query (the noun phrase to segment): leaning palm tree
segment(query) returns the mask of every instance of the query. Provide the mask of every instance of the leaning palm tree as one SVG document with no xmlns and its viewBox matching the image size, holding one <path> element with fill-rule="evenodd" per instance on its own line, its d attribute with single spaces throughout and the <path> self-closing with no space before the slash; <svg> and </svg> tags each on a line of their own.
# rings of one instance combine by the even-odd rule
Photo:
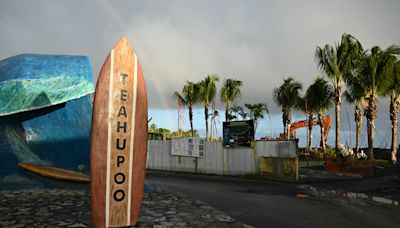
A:
<svg viewBox="0 0 400 228">
<path fill-rule="evenodd" d="M 187 81 L 182 90 L 182 95 L 177 92 L 174 93 L 174 94 L 178 101 L 184 101 L 184 104 L 188 106 L 189 112 L 189 117 L 191 129 L 192 137 L 194 137 L 195 136 L 193 126 L 193 105 L 195 105 L 199 100 L 199 96 L 200 90 L 199 85 L 190 81 Z"/>
<path fill-rule="evenodd" d="M 226 109 L 225 116 L 226 121 L 230 121 L 229 115 L 230 113 L 230 106 L 232 102 L 234 104 L 241 94 L 241 91 L 242 81 L 230 79 L 226 79 L 221 90 L 220 96 L 222 103 L 223 101 L 226 105 Z"/>
<path fill-rule="evenodd" d="M 250 104 L 246 103 L 245 106 L 249 111 L 248 117 L 249 116 L 254 122 L 254 134 L 256 131 L 258 126 L 258 122 L 260 119 L 264 119 L 264 112 L 269 113 L 268 107 L 267 104 L 263 103 Z"/>
<path fill-rule="evenodd" d="M 342 34 L 341 42 L 334 47 L 328 44 L 326 44 L 323 48 L 319 47 L 316 48 L 315 59 L 318 65 L 318 67 L 327 77 L 331 79 L 334 89 L 335 105 L 336 127 L 336 145 L 335 143 L 336 150 L 339 150 L 340 144 L 340 112 L 342 100 L 342 88 L 344 85 L 344 80 L 349 73 L 352 69 L 354 61 L 354 57 L 356 57 L 362 49 L 360 42 L 355 38 L 349 34 Z"/>
<path fill-rule="evenodd" d="M 330 109 L 332 105 L 332 100 L 334 92 L 332 86 L 329 85 L 328 82 L 321 77 L 317 77 L 312 85 L 308 89 L 306 95 L 307 99 L 312 107 L 315 108 L 318 115 L 318 123 L 320 126 L 321 134 L 320 145 L 322 150 L 325 151 L 326 149 L 326 140 L 323 123 L 324 123 L 323 116 L 324 112 Z"/>
<path fill-rule="evenodd" d="M 392 130 L 391 153 L 391 159 L 394 164 L 396 162 L 397 144 L 398 140 L 397 129 L 398 117 L 398 113 L 400 110 L 400 60 L 397 60 L 395 63 L 391 62 L 389 64 L 393 64 L 395 65 L 389 67 L 393 69 L 388 73 L 388 77 L 391 82 L 385 93 L 386 94 L 390 96 L 390 118 L 392 126 Z"/>
<path fill-rule="evenodd" d="M 346 85 L 347 88 L 344 94 L 345 98 L 348 103 L 353 103 L 354 105 L 354 118 L 356 125 L 356 142 L 355 149 L 356 153 L 360 153 L 360 142 L 362 130 L 362 109 L 366 109 L 367 104 L 365 98 L 365 92 L 361 86 L 356 75 L 353 76 L 347 80 Z"/>
<path fill-rule="evenodd" d="M 377 116 L 377 97 L 385 94 L 385 92 L 392 82 L 390 79 L 396 59 L 395 55 L 400 54 L 400 46 L 392 45 L 383 51 L 379 46 L 374 46 L 371 50 L 362 57 L 359 62 L 358 67 L 360 77 L 359 81 L 361 86 L 364 90 L 366 95 L 366 100 L 368 104 L 364 114 L 367 118 L 368 138 L 368 155 L 369 159 L 373 160 L 373 150 L 374 136 L 375 120 Z"/>
<path fill-rule="evenodd" d="M 304 112 L 307 116 L 308 114 L 307 121 L 308 130 L 307 145 L 307 149 L 309 152 L 312 148 L 312 138 L 313 140 L 312 134 L 312 130 L 314 121 L 313 118 L 313 114 L 315 110 L 316 109 L 312 107 L 308 101 L 306 95 L 302 96 L 304 97 L 299 97 L 295 107 L 298 110 Z"/>
<path fill-rule="evenodd" d="M 178 114 L 178 133 L 180 137 L 180 133 L 182 133 L 181 128 L 181 124 L 180 126 L 181 122 L 181 112 L 180 108 L 186 106 L 187 103 L 183 96 L 178 92 L 176 91 L 174 92 L 174 96 L 177 102 Z"/>
<path fill-rule="evenodd" d="M 346 90 L 344 94 L 345 98 L 348 103 L 354 103 L 354 118 L 356 125 L 356 142 L 355 149 L 356 153 L 360 153 L 360 144 L 362 129 L 362 112 L 366 110 L 367 106 L 365 90 L 361 85 L 359 81 L 363 76 L 361 75 L 357 75 L 361 72 L 358 69 L 360 61 L 366 53 L 360 45 L 357 53 L 354 54 L 352 62 L 352 68 L 347 75 L 346 79 Z"/>
<path fill-rule="evenodd" d="M 219 76 L 215 74 L 208 74 L 205 79 L 200 82 L 200 98 L 204 105 L 205 120 L 206 126 L 206 139 L 209 140 L 208 137 L 208 119 L 209 115 L 208 111 L 209 103 L 214 101 L 215 95 L 217 90 L 216 86 L 216 82 L 220 81 L 219 80 Z"/>
<path fill-rule="evenodd" d="M 295 107 L 296 103 L 298 100 L 299 95 L 299 91 L 302 90 L 302 84 L 296 81 L 291 77 L 286 78 L 283 83 L 280 87 L 274 89 L 273 92 L 273 98 L 275 103 L 282 108 L 283 115 L 282 116 L 283 123 L 285 136 L 286 136 L 286 140 L 290 138 L 290 132 L 291 116 L 292 108 Z"/>
</svg>

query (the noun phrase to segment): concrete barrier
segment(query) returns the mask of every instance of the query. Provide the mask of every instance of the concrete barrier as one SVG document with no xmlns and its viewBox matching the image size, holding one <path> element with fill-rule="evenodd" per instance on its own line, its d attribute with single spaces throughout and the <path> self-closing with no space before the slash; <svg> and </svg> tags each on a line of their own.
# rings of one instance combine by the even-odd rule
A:
<svg viewBox="0 0 400 228">
<path fill-rule="evenodd" d="M 260 175 L 266 178 L 271 179 L 290 181 L 298 181 L 298 158 L 281 158 L 265 157 L 261 157 L 260 160 Z"/>
<path fill-rule="evenodd" d="M 171 155 L 171 141 L 159 140 L 149 140 L 148 145 L 148 153 L 147 168 L 155 170 L 177 171 L 199 173 L 223 175 L 257 175 L 262 174 L 267 178 L 287 180 L 297 180 L 298 173 L 297 159 L 297 147 L 295 141 L 257 141 L 254 148 L 224 148 L 221 142 L 206 142 L 204 156 L 199 158 L 182 156 Z M 272 172 L 266 172 L 266 167 Z"/>
</svg>

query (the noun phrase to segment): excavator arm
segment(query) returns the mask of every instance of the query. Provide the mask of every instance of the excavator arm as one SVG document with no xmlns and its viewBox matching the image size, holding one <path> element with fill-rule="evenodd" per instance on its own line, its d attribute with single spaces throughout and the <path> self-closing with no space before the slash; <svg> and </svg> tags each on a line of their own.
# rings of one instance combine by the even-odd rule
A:
<svg viewBox="0 0 400 228">
<path fill-rule="evenodd" d="M 307 127 L 308 125 L 308 120 L 301 120 L 303 121 L 298 121 L 291 124 L 290 129 L 291 136 L 293 134 L 295 134 L 296 130 L 300 128 Z M 332 117 L 331 119 L 330 115 L 326 115 L 323 121 L 324 133 L 324 139 L 326 140 L 332 121 Z M 285 140 L 285 134 L 281 132 L 280 137 L 281 140 Z M 314 126 L 318 125 L 318 121 L 314 119 L 313 122 L 313 126 Z"/>
<path fill-rule="evenodd" d="M 327 137 L 332 121 L 332 119 L 330 115 L 326 115 L 324 119 L 324 124 L 323 122 L 324 130 L 324 138 L 326 141 Z"/>
</svg>

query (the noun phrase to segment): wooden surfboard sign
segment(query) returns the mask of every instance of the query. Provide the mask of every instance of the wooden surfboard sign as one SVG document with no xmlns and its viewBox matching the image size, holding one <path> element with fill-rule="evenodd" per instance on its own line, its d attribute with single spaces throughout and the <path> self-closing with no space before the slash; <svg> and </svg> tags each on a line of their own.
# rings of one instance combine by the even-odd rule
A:
<svg viewBox="0 0 400 228">
<path fill-rule="evenodd" d="M 91 136 L 90 163 L 92 222 L 93 227 L 122 227 L 135 225 L 138 221 L 144 187 L 144 180 L 147 150 L 147 123 L 148 113 L 146 88 L 143 74 L 140 64 L 134 51 L 126 38 L 122 37 L 108 55 L 101 69 L 96 86 L 93 109 Z"/>
</svg>

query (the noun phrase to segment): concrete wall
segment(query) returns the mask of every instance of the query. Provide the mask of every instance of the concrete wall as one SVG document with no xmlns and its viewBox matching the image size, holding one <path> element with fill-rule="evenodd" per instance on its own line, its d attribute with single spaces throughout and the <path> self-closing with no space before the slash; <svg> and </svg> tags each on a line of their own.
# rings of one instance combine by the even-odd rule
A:
<svg viewBox="0 0 400 228">
<path fill-rule="evenodd" d="M 268 179 L 284 180 L 289 181 L 298 181 L 298 158 L 279 158 L 265 157 L 261 157 L 260 160 L 260 176 L 262 176 Z"/>
<path fill-rule="evenodd" d="M 221 142 L 206 142 L 205 151 L 205 157 L 199 158 L 171 155 L 171 141 L 149 140 L 148 153 L 147 168 L 157 170 L 177 171 L 224 175 L 241 175 L 267 173 L 262 168 L 260 169 L 263 158 L 270 158 L 268 164 L 273 164 L 275 167 L 271 170 L 281 170 L 284 168 L 279 166 L 287 165 L 287 162 L 274 162 L 274 160 L 291 160 L 297 158 L 296 150 L 297 148 L 294 141 L 257 141 L 254 148 L 238 148 L 234 149 L 224 148 Z M 269 175 L 274 175 L 274 172 L 270 172 Z M 278 179 L 281 175 L 277 173 Z M 266 163 L 264 162 L 264 168 Z"/>
</svg>

